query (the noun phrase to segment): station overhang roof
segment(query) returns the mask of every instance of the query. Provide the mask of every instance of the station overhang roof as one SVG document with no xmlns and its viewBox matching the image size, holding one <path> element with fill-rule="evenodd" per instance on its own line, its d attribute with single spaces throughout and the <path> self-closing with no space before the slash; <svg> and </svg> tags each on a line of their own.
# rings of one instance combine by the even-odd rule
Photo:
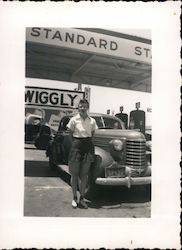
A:
<svg viewBox="0 0 182 250">
<path fill-rule="evenodd" d="M 101 29 L 67 29 L 45 28 L 27 28 L 26 33 L 26 77 L 33 78 L 49 79 L 54 80 L 71 82 L 89 85 L 93 85 L 117 88 L 131 90 L 146 92 L 151 92 L 151 40 Z"/>
</svg>

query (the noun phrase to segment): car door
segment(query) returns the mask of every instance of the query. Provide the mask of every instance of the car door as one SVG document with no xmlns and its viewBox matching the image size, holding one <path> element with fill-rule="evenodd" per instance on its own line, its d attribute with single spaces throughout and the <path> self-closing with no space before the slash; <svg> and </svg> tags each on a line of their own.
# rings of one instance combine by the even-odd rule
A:
<svg viewBox="0 0 182 250">
<path fill-rule="evenodd" d="M 71 117 L 72 116 L 65 116 L 61 119 L 58 131 L 59 136 L 61 144 L 60 146 L 63 153 L 63 159 L 66 164 L 68 161 L 69 152 L 71 147 L 71 137 L 67 128 L 67 125 Z"/>
</svg>

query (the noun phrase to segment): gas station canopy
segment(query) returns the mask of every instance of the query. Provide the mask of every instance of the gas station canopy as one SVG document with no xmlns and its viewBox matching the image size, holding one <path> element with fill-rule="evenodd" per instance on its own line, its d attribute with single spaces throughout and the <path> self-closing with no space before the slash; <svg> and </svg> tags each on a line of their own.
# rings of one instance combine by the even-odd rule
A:
<svg viewBox="0 0 182 250">
<path fill-rule="evenodd" d="M 106 30 L 100 29 L 67 29 L 45 28 L 27 28 L 26 33 L 26 77 L 33 78 L 49 79 L 54 80 L 71 82 L 83 84 L 118 88 L 146 92 L 151 92 L 151 40 Z"/>
</svg>

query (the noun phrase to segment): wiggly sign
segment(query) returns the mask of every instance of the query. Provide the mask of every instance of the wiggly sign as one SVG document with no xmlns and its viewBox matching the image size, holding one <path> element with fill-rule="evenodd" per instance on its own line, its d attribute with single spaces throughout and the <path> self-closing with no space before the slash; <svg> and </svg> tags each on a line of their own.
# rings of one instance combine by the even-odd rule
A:
<svg viewBox="0 0 182 250">
<path fill-rule="evenodd" d="M 61 108 L 61 107 L 66 108 L 64 107 L 71 108 L 76 108 L 78 105 L 79 100 L 83 98 L 84 96 L 84 92 L 71 91 L 67 90 L 55 89 L 44 88 L 34 87 L 26 87 L 25 92 L 25 104 L 28 105 L 35 106 L 39 106 Z"/>
</svg>

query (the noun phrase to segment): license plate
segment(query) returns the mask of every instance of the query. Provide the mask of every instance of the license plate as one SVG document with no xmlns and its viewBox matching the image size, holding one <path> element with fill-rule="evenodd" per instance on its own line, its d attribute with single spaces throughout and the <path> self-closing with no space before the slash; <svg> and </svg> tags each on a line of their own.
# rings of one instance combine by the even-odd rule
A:
<svg viewBox="0 0 182 250">
<path fill-rule="evenodd" d="M 119 167 L 111 167 L 105 168 L 105 176 L 107 177 L 114 178 L 125 177 L 125 167 L 121 167 L 117 166 Z"/>
</svg>

